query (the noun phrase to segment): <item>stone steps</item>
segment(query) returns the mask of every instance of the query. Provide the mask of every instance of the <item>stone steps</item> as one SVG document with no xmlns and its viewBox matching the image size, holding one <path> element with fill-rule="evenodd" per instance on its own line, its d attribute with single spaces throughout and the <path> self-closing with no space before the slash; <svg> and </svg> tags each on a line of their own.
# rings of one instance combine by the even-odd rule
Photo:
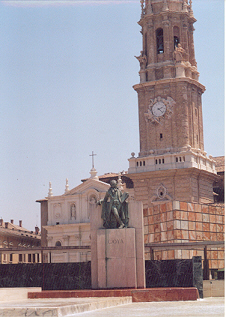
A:
<svg viewBox="0 0 226 317">
<path fill-rule="evenodd" d="M 9 316 L 13 317 L 32 316 L 41 316 L 50 317 L 54 316 L 58 317 L 69 316 L 79 313 L 85 312 L 92 311 L 99 309 L 114 307 L 121 305 L 132 303 L 132 297 L 114 297 L 112 298 L 106 297 L 104 298 L 88 298 L 78 299 L 74 298 L 64 299 L 29 299 L 27 300 L 4 303 L 0 303 L 0 317 L 4 317 Z"/>
</svg>

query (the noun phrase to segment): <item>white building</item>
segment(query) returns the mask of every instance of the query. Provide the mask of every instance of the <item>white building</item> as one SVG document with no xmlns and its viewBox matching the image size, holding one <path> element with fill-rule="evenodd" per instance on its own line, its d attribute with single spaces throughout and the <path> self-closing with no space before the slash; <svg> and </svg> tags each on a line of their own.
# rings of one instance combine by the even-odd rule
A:
<svg viewBox="0 0 226 317">
<path fill-rule="evenodd" d="M 59 246 L 66 247 L 69 249 L 55 250 L 48 251 L 48 260 L 46 257 L 45 262 L 82 262 L 91 260 L 91 254 L 89 249 L 70 249 L 70 247 L 78 246 L 79 247 L 85 247 L 90 246 L 91 242 L 90 229 L 90 214 L 95 211 L 95 205 L 97 201 L 103 198 L 110 185 L 98 180 L 95 169 L 91 169 L 91 177 L 83 183 L 69 191 L 68 181 L 66 181 L 66 185 L 65 194 L 58 196 L 53 196 L 52 192 L 51 183 L 50 184 L 49 194 L 47 198 L 39 201 L 41 205 L 42 247 L 55 247 Z"/>
</svg>

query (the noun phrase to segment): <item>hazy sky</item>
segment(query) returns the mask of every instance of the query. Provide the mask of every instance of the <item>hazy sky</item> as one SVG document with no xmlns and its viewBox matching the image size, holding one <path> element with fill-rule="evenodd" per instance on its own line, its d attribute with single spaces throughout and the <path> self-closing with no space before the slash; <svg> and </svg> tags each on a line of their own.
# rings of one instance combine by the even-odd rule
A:
<svg viewBox="0 0 226 317">
<path fill-rule="evenodd" d="M 40 204 L 34 201 L 47 197 L 49 181 L 51 181 L 54 195 L 64 194 L 66 177 L 68 178 L 70 189 L 80 184 L 81 179 L 89 177 L 92 162 L 90 155 L 93 150 L 96 154 L 95 165 L 99 175 L 109 172 L 117 172 L 128 169 L 128 159 L 133 151 L 138 155 L 139 149 L 138 108 L 137 95 L 132 86 L 139 83 L 139 63 L 134 57 L 142 50 L 140 28 L 137 22 L 140 18 L 140 1 L 46 1 L 0 1 L 0 128 L 1 146 L 0 153 L 1 175 L 0 216 L 5 221 L 15 220 L 16 225 L 22 218 L 24 227 L 33 230 L 36 224 L 40 227 Z M 197 21 L 195 25 L 195 49 L 201 83 L 207 87 L 203 97 L 203 112 L 205 149 L 207 153 L 216 156 L 224 155 L 224 0 L 193 0 L 193 10 Z"/>
</svg>

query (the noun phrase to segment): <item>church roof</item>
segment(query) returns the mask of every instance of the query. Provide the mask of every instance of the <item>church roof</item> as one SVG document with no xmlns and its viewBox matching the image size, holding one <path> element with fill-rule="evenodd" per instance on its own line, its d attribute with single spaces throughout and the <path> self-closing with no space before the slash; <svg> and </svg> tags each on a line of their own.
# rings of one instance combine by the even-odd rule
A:
<svg viewBox="0 0 226 317">
<path fill-rule="evenodd" d="M 74 188 L 70 190 L 66 193 L 61 196 L 77 194 L 79 194 L 90 189 L 94 189 L 98 191 L 106 191 L 110 185 L 105 182 L 98 179 L 87 178 L 89 179 L 85 180 L 84 181 L 84 182 Z"/>
</svg>

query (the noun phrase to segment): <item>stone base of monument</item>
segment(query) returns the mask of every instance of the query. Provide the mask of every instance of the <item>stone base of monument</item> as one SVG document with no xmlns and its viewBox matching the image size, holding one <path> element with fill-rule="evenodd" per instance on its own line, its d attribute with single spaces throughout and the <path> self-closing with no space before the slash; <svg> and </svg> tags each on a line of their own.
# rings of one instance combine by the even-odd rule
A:
<svg viewBox="0 0 226 317">
<path fill-rule="evenodd" d="M 101 229 L 97 231 L 97 250 L 98 272 L 98 288 L 118 288 L 122 287 L 127 288 L 137 288 L 137 276 L 136 267 L 137 269 L 136 256 L 135 229 L 133 228 L 129 228 L 125 229 Z"/>
<path fill-rule="evenodd" d="M 140 289 L 118 289 L 96 290 L 75 290 L 65 291 L 61 290 L 53 291 L 31 292 L 28 293 L 28 299 L 53 298 L 75 298 L 98 297 L 132 297 L 132 302 L 146 302 L 169 301 L 186 301 L 195 300 L 199 299 L 199 294 L 197 288 L 193 287 L 183 288 L 162 288 Z"/>
<path fill-rule="evenodd" d="M 143 209 L 141 202 L 131 201 L 128 206 L 129 212 L 129 227 L 121 229 L 104 229 L 103 226 L 101 216 L 101 208 L 97 207 L 91 214 L 91 219 L 90 223 L 91 227 L 91 272 L 92 288 L 95 289 L 122 288 L 145 288 L 146 285 L 145 276 L 144 245 L 143 222 Z"/>
</svg>

